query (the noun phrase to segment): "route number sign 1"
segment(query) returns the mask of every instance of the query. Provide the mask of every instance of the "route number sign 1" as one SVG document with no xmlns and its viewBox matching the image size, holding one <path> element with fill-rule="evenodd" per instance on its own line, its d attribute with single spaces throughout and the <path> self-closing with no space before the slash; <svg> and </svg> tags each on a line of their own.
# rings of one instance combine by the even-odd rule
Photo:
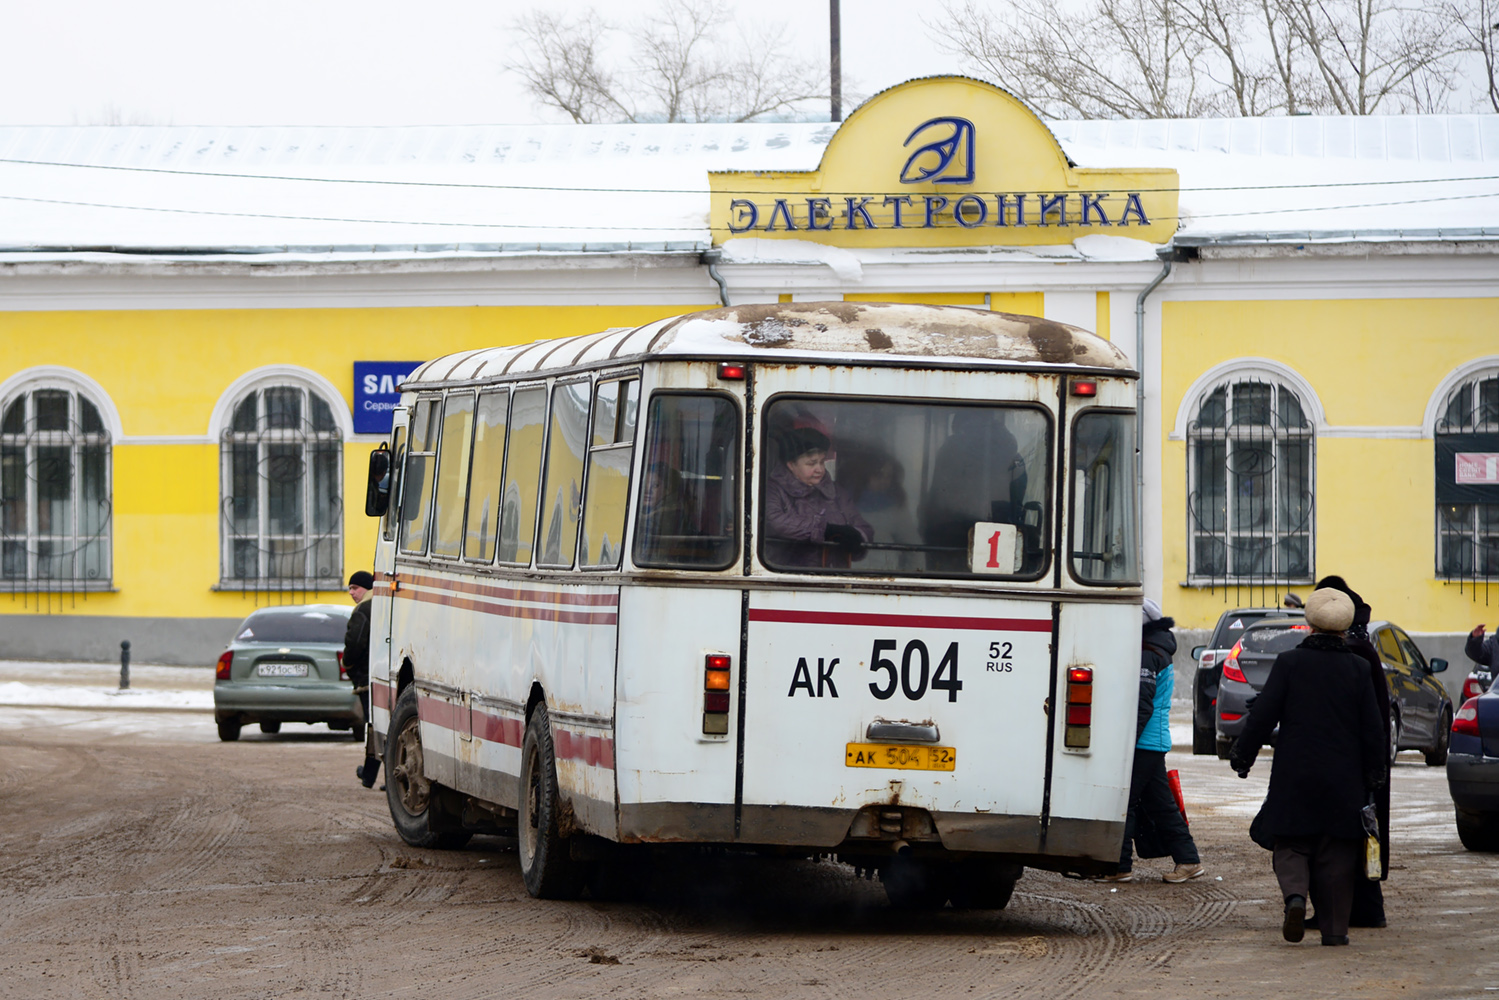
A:
<svg viewBox="0 0 1499 1000">
<path fill-rule="evenodd" d="M 1013 575 L 1018 565 L 1018 530 L 1015 524 L 990 522 L 977 522 L 972 531 L 969 542 L 972 572 L 976 574 L 990 574 Z"/>
</svg>

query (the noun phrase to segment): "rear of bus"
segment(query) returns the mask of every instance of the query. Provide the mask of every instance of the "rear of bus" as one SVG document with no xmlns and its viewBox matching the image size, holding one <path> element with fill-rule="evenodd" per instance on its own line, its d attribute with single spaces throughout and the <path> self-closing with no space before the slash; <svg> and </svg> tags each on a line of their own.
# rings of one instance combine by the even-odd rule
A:
<svg viewBox="0 0 1499 1000">
<path fill-rule="evenodd" d="M 859 364 L 857 359 L 819 364 L 764 360 L 741 365 L 661 364 L 647 402 L 642 474 L 672 484 L 687 508 L 650 519 L 650 482 L 642 484 L 632 556 L 643 575 L 622 588 L 616 722 L 620 839 L 627 842 L 695 841 L 836 852 L 847 862 L 880 871 L 893 900 L 910 905 L 1003 905 L 1022 864 L 1087 873 L 1110 870 L 1118 859 L 1128 792 L 1138 673 L 1140 578 L 1135 506 L 1133 376 L 1121 359 L 1116 370 Z M 793 467 L 809 443 L 821 447 L 822 479 L 813 485 L 796 479 Z"/>
</svg>

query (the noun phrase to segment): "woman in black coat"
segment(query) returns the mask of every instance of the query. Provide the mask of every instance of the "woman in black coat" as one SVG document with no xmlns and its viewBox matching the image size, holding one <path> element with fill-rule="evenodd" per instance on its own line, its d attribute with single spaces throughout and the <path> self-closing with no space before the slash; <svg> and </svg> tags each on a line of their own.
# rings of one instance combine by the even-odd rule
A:
<svg viewBox="0 0 1499 1000">
<path fill-rule="evenodd" d="M 1354 881 L 1358 872 L 1364 836 L 1360 813 L 1368 795 L 1384 777 L 1385 748 L 1380 717 L 1365 661 L 1348 648 L 1341 633 L 1353 623 L 1354 603 L 1342 592 L 1327 588 L 1314 591 L 1306 606 L 1306 621 L 1315 631 L 1297 647 L 1278 656 L 1229 758 L 1236 772 L 1245 777 L 1275 726 L 1280 725 L 1267 797 L 1261 815 L 1264 832 L 1274 840 L 1274 867 L 1286 904 L 1283 934 L 1288 941 L 1302 940 L 1308 895 L 1315 899 L 1323 944 L 1346 944 Z"/>
<path fill-rule="evenodd" d="M 1355 879 L 1353 903 L 1349 924 L 1354 927 L 1385 927 L 1386 921 L 1381 882 L 1389 877 L 1389 850 L 1390 760 L 1385 758 L 1383 780 L 1374 795 L 1378 822 L 1381 858 L 1381 879 L 1375 882 L 1360 875 Z M 1316 589 L 1329 588 L 1339 590 L 1348 596 L 1355 606 L 1354 621 L 1345 634 L 1346 645 L 1367 662 L 1376 701 L 1384 722 L 1384 738 L 1388 743 L 1391 720 L 1391 701 L 1388 684 L 1382 662 L 1369 637 L 1367 626 L 1371 618 L 1371 609 L 1341 576 L 1326 576 L 1316 584 Z"/>
</svg>

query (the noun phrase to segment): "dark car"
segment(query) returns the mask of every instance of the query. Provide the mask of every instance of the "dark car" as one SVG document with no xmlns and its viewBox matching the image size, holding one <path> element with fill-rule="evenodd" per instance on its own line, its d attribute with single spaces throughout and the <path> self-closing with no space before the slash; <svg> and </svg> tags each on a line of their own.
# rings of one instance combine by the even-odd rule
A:
<svg viewBox="0 0 1499 1000">
<path fill-rule="evenodd" d="M 1457 831 L 1464 846 L 1470 850 L 1499 851 L 1499 689 L 1492 689 L 1483 695 L 1466 700 L 1452 722 L 1450 751 L 1447 762 L 1447 778 L 1455 809 Z"/>
<path fill-rule="evenodd" d="M 1196 667 L 1193 680 L 1193 753 L 1197 755 L 1213 754 L 1217 748 L 1216 726 L 1217 722 L 1216 704 L 1223 662 L 1246 628 L 1264 619 L 1299 616 L 1301 612 L 1287 609 L 1259 607 L 1235 609 L 1222 613 L 1207 645 L 1196 647 L 1192 652 Z"/>
<path fill-rule="evenodd" d="M 1403 629 L 1387 621 L 1375 621 L 1368 624 L 1369 636 L 1383 664 L 1392 702 L 1391 760 L 1399 750 L 1421 750 L 1429 766 L 1441 766 L 1447 759 L 1453 709 L 1451 699 L 1434 675 L 1448 669 L 1444 659 L 1427 660 Z M 1262 689 L 1277 655 L 1300 644 L 1311 631 L 1302 617 L 1266 618 L 1247 627 L 1222 664 L 1216 709 L 1216 752 L 1226 760 L 1233 741 L 1241 734 L 1249 703 Z"/>
<path fill-rule="evenodd" d="M 324 723 L 334 730 L 352 730 L 357 737 L 362 719 L 361 705 L 342 666 L 343 641 L 352 607 L 341 605 L 307 605 L 264 608 L 244 619 L 218 662 L 214 690 L 215 716 L 221 740 L 237 740 L 244 725 L 257 722 L 264 733 L 278 733 L 283 722 Z"/>
</svg>

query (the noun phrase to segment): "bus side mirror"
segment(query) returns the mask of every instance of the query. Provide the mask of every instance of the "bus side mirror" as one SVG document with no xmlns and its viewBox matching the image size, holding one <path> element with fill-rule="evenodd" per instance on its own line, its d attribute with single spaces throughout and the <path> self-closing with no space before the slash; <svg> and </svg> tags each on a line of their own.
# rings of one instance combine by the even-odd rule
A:
<svg viewBox="0 0 1499 1000">
<path fill-rule="evenodd" d="M 377 517 L 385 515 L 389 503 L 391 457 L 390 453 L 383 444 L 370 455 L 365 510 L 366 516 Z"/>
<path fill-rule="evenodd" d="M 1448 667 L 1448 660 L 1441 658 L 1432 658 L 1429 662 L 1429 671 L 1434 674 L 1444 672 Z"/>
</svg>

